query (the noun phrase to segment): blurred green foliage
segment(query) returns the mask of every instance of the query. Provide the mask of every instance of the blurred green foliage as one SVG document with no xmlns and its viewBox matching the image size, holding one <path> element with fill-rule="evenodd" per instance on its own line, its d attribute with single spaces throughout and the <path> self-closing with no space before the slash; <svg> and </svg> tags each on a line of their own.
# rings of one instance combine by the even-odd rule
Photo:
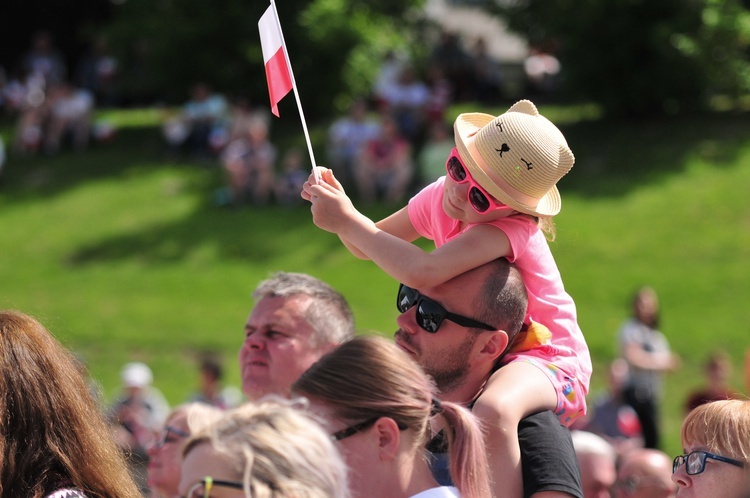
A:
<svg viewBox="0 0 750 498">
<path fill-rule="evenodd" d="M 713 96 L 720 95 L 735 101 L 750 94 L 750 6 L 745 0 L 560 0 L 554 1 L 518 0 L 503 8 L 491 3 L 490 11 L 506 17 L 511 28 L 529 38 L 531 43 L 551 47 L 556 50 L 564 71 L 564 88 L 568 96 L 593 101 L 601 105 L 606 115 L 627 117 L 692 112 L 706 107 Z"/>
</svg>

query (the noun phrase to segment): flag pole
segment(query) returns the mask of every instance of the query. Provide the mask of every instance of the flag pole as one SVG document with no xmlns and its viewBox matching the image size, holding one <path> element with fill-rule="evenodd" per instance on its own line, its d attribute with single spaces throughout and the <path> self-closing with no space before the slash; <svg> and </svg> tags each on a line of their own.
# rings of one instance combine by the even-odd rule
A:
<svg viewBox="0 0 750 498">
<path fill-rule="evenodd" d="M 290 75 L 293 90 L 299 113 L 312 166 L 312 171 L 316 182 L 320 182 L 319 174 L 316 168 L 317 164 L 315 158 L 309 134 L 304 114 L 295 79 L 285 42 L 282 28 L 274 0 L 269 0 L 272 6 L 282 45 L 286 64 Z"/>
</svg>

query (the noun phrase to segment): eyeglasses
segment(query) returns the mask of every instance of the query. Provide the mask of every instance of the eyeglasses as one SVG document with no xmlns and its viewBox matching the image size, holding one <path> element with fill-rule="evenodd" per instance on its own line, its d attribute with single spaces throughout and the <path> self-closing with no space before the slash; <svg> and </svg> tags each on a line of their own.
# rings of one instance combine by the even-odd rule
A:
<svg viewBox="0 0 750 498">
<path fill-rule="evenodd" d="M 162 448 L 165 444 L 177 442 L 181 438 L 185 438 L 190 436 L 190 434 L 186 432 L 171 426 L 165 426 L 163 435 L 155 444 L 156 448 Z M 173 434 L 178 437 L 171 436 Z"/>
<path fill-rule="evenodd" d="M 354 425 L 345 428 L 330 435 L 334 441 L 340 441 L 353 435 L 375 424 L 380 417 L 375 417 Z"/>
<path fill-rule="evenodd" d="M 243 483 L 239 482 L 227 481 L 214 479 L 214 477 L 206 476 L 190 488 L 187 494 L 184 498 L 210 498 L 210 493 L 213 487 L 224 487 L 242 490 L 244 489 Z"/>
<path fill-rule="evenodd" d="M 731 464 L 741 468 L 745 468 L 745 463 L 741 461 L 703 451 L 695 451 L 685 455 L 678 455 L 673 461 L 673 467 L 672 471 L 674 474 L 683 463 L 687 464 L 685 470 L 688 475 L 696 475 L 702 473 L 705 469 L 706 460 L 711 459 Z"/>
<path fill-rule="evenodd" d="M 439 304 L 425 296 L 421 295 L 418 291 L 403 284 L 400 284 L 397 299 L 397 309 L 402 313 L 404 313 L 417 304 L 416 317 L 417 324 L 423 329 L 429 333 L 436 333 L 442 324 L 444 320 L 448 319 L 461 326 L 469 328 L 477 328 L 487 330 L 498 330 L 494 327 L 461 315 L 449 312 Z"/>
<path fill-rule="evenodd" d="M 470 204 L 475 211 L 480 214 L 486 213 L 490 208 L 495 209 L 504 208 L 508 206 L 496 200 L 483 189 L 471 176 L 461 161 L 457 149 L 454 147 L 446 163 L 446 170 L 451 179 L 460 184 L 468 182 L 470 185 L 468 193 L 468 197 Z"/>
</svg>

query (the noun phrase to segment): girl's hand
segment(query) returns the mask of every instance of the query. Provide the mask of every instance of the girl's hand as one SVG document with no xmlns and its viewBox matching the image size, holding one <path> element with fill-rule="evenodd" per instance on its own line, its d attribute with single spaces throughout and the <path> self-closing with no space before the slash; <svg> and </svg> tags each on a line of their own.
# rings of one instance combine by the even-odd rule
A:
<svg viewBox="0 0 750 498">
<path fill-rule="evenodd" d="M 332 170 L 321 166 L 317 166 L 316 169 L 320 177 L 322 182 L 326 183 L 343 192 L 343 188 L 339 182 L 334 177 Z M 309 188 L 317 183 L 315 176 L 312 172 L 307 181 L 303 184 L 303 188 L 300 194 L 303 199 L 310 201 L 310 195 Z"/>
<path fill-rule="evenodd" d="M 321 171 L 321 183 L 311 185 L 309 181 L 304 184 L 303 191 L 312 205 L 311 210 L 314 222 L 319 228 L 339 235 L 346 229 L 347 225 L 357 217 L 358 213 L 339 182 L 335 178 L 331 170 Z"/>
</svg>

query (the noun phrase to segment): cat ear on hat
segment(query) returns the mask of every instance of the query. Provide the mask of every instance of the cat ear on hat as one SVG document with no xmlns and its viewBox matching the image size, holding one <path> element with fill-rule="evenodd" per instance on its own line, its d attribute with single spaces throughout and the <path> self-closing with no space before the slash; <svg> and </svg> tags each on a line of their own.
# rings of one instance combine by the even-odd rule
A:
<svg viewBox="0 0 750 498">
<path fill-rule="evenodd" d="M 564 144 L 559 144 L 559 155 L 558 168 L 566 174 L 574 166 L 575 158 L 572 152 L 568 146 Z"/>
<path fill-rule="evenodd" d="M 526 114 L 533 116 L 538 116 L 539 114 L 538 110 L 532 102 L 528 100 L 522 100 L 517 102 L 510 107 L 507 112 L 516 112 Z"/>
</svg>

